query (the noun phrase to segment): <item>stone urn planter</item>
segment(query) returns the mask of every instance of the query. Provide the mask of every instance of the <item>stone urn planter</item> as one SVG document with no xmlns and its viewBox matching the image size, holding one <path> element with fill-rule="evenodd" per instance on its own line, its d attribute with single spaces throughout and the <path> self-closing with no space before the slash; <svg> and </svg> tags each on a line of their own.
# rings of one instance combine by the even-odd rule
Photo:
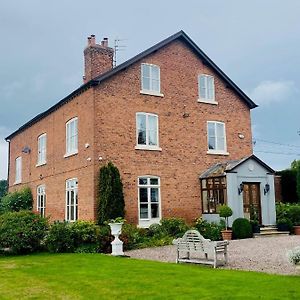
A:
<svg viewBox="0 0 300 300">
<path fill-rule="evenodd" d="M 295 226 L 293 227 L 294 229 L 294 234 L 296 235 L 300 235 L 300 225 Z"/>
<path fill-rule="evenodd" d="M 111 229 L 111 233 L 114 237 L 114 239 L 111 243 L 112 247 L 112 253 L 110 253 L 114 256 L 124 256 L 123 247 L 123 243 L 119 238 L 120 233 L 121 235 L 123 222 L 112 222 L 107 225 L 109 225 Z"/>
<path fill-rule="evenodd" d="M 226 230 L 222 230 L 221 232 L 223 240 L 232 240 L 232 230 L 228 229 Z"/>
</svg>

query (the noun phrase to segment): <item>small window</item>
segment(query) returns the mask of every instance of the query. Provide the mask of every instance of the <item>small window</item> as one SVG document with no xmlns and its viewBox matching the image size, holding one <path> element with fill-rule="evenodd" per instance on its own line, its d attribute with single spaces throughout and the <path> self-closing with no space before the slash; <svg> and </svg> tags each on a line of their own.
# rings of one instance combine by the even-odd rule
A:
<svg viewBox="0 0 300 300">
<path fill-rule="evenodd" d="M 214 82 L 214 78 L 213 76 L 201 74 L 198 78 L 199 97 L 199 101 L 210 102 L 215 102 L 215 93 Z"/>
<path fill-rule="evenodd" d="M 44 216 L 45 218 L 46 201 L 46 194 L 45 185 L 41 185 L 37 187 L 37 210 L 43 218 Z"/>
<path fill-rule="evenodd" d="M 75 222 L 78 218 L 78 182 L 77 178 L 73 178 L 66 181 L 66 215 L 65 217 L 66 221 Z"/>
<path fill-rule="evenodd" d="M 136 116 L 136 122 L 137 148 L 140 149 L 159 149 L 158 132 L 158 116 L 154 114 L 146 113 L 137 113 Z"/>
<path fill-rule="evenodd" d="M 138 188 L 139 210 L 139 218 L 141 227 L 146 227 L 154 223 L 158 223 L 160 219 L 160 177 L 144 176 L 138 178 Z"/>
<path fill-rule="evenodd" d="M 78 120 L 77 116 L 66 123 L 66 155 L 64 156 L 67 156 L 78 153 Z"/>
<path fill-rule="evenodd" d="M 225 124 L 221 122 L 217 122 L 209 121 L 208 123 L 207 121 L 208 131 L 208 151 L 209 153 L 222 154 L 227 154 L 226 140 L 225 129 Z"/>
<path fill-rule="evenodd" d="M 224 176 L 220 177 L 213 177 L 202 179 L 201 178 L 201 183 L 202 205 L 202 212 L 205 213 L 212 214 L 216 214 L 217 212 L 217 208 L 219 205 L 226 204 L 227 202 L 226 182 L 226 178 L 227 177 Z"/>
<path fill-rule="evenodd" d="M 47 135 L 45 134 L 43 134 L 38 137 L 38 160 L 37 165 L 41 165 L 46 164 L 46 151 Z"/>
<path fill-rule="evenodd" d="M 160 94 L 160 70 L 159 66 L 150 64 L 146 64 L 144 62 L 141 66 L 141 71 L 142 75 L 141 86 L 142 92 L 145 92 L 151 94 Z"/>
<path fill-rule="evenodd" d="M 20 183 L 22 180 L 22 159 L 21 157 L 17 157 L 15 160 L 15 184 Z"/>
</svg>

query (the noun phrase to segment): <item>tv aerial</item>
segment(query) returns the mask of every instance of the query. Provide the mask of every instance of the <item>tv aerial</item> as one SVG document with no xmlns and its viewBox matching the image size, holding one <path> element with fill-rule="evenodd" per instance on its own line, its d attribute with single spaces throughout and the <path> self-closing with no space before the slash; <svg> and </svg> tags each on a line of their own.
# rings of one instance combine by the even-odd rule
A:
<svg viewBox="0 0 300 300">
<path fill-rule="evenodd" d="M 126 39 L 122 39 L 116 38 L 114 41 L 114 52 L 113 67 L 116 67 L 117 65 L 117 53 L 120 51 L 125 51 L 126 45 L 121 45 L 120 42 L 123 43 L 121 42 L 128 40 Z"/>
</svg>

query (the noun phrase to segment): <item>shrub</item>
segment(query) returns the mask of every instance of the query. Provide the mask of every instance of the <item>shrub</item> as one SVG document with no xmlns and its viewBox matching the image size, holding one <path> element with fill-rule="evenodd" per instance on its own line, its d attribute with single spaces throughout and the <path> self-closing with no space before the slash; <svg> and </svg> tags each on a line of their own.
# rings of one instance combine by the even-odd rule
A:
<svg viewBox="0 0 300 300">
<path fill-rule="evenodd" d="M 243 239 L 252 237 L 252 227 L 249 220 L 244 218 L 239 218 L 235 219 L 232 225 L 233 237 L 237 239 Z"/>
<path fill-rule="evenodd" d="M 9 248 L 13 254 L 21 254 L 33 252 L 38 251 L 41 247 L 41 243 L 45 236 L 46 232 L 48 228 L 48 220 L 37 215 L 32 212 L 28 211 L 22 211 L 18 212 L 9 212 L 4 214 L 0 216 L 0 248 Z"/>
<path fill-rule="evenodd" d="M 291 202 L 295 203 L 299 201 L 299 199 L 297 193 L 297 172 L 296 168 L 293 169 L 288 169 L 278 172 L 278 175 L 282 176 L 281 177 L 281 190 L 282 202 L 286 203 Z"/>
<path fill-rule="evenodd" d="M 287 254 L 290 264 L 291 263 L 295 265 L 300 263 L 300 247 L 296 247 L 293 249 L 288 251 Z"/>
<path fill-rule="evenodd" d="M 124 218 L 125 213 L 124 209 L 125 207 L 123 191 L 123 187 L 120 176 L 119 170 L 110 161 L 107 166 L 101 167 L 99 177 L 99 184 L 98 207 L 98 223 L 101 224 L 110 219 L 114 219 L 118 217 Z"/>
<path fill-rule="evenodd" d="M 21 190 L 6 194 L 1 200 L 1 202 L 0 213 L 1 213 L 24 210 L 32 210 L 33 201 L 32 194 L 30 188 L 26 187 Z"/>
<path fill-rule="evenodd" d="M 276 222 L 278 231 L 291 231 L 291 230 L 293 226 L 292 221 L 290 219 L 286 218 L 282 217 L 284 218 L 279 219 L 278 218 Z"/>
<path fill-rule="evenodd" d="M 160 236 L 165 234 L 161 228 L 161 225 L 157 223 L 153 223 L 155 224 L 151 224 L 148 229 L 148 233 L 147 231 L 149 237 L 158 236 Z"/>
<path fill-rule="evenodd" d="M 298 205 L 293 205 L 289 208 L 288 213 L 288 215 L 291 221 L 294 226 L 300 225 L 300 206 Z"/>
<path fill-rule="evenodd" d="M 94 244 L 97 242 L 99 235 L 99 225 L 98 227 L 95 223 L 88 221 L 82 221 L 80 220 L 70 224 L 70 228 L 72 233 L 72 238 L 74 239 L 74 243 L 75 247 L 83 246 L 85 244 Z"/>
<path fill-rule="evenodd" d="M 128 224 L 125 223 L 122 228 L 122 235 L 121 233 L 120 238 L 123 242 L 124 251 L 125 250 L 129 250 L 134 249 L 140 247 L 140 245 L 144 243 L 144 242 L 147 238 L 147 233 L 146 229 L 141 228 L 137 228 L 137 226 L 136 225 Z"/>
<path fill-rule="evenodd" d="M 111 253 L 111 243 L 113 239 L 113 238 L 111 235 L 110 227 L 107 225 L 101 225 L 99 228 L 98 247 L 98 251 L 102 253 Z"/>
<path fill-rule="evenodd" d="M 52 224 L 48 233 L 45 241 L 47 249 L 50 251 L 48 252 L 56 253 L 73 252 L 75 248 L 75 246 L 74 237 L 72 232 L 71 223 L 65 222 L 61 222 L 57 221 Z"/>
<path fill-rule="evenodd" d="M 222 230 L 225 228 L 224 221 L 218 224 L 214 222 L 209 223 L 208 221 L 201 219 L 203 218 L 198 218 L 195 223 L 195 227 L 200 233 L 203 237 L 214 241 L 221 240 L 222 240 L 221 230 Z"/>
<path fill-rule="evenodd" d="M 166 235 L 168 235 L 175 238 L 182 237 L 184 234 L 189 228 L 183 219 L 179 218 L 166 218 L 161 220 L 161 225 L 160 229 L 166 233 Z"/>
</svg>

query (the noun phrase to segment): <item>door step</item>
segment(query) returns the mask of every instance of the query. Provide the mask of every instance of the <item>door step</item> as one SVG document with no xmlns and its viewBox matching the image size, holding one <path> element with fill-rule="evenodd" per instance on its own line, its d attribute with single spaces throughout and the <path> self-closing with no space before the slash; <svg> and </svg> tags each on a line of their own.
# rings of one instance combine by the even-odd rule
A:
<svg viewBox="0 0 300 300">
<path fill-rule="evenodd" d="M 290 234 L 290 232 L 288 231 L 278 231 L 276 226 L 267 226 L 265 227 L 261 227 L 260 229 L 260 233 L 255 233 L 254 236 L 255 238 L 264 237 L 281 236 L 286 236 Z"/>
</svg>

